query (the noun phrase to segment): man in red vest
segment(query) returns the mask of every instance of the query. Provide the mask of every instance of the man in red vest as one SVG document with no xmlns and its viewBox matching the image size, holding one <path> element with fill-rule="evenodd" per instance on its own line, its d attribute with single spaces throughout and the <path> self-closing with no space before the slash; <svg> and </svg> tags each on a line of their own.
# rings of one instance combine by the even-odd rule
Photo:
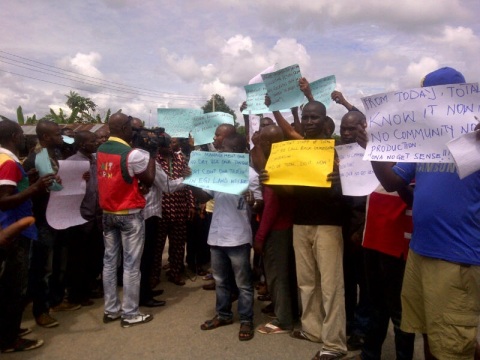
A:
<svg viewBox="0 0 480 360">
<path fill-rule="evenodd" d="M 155 155 L 139 149 L 132 149 L 129 144 L 132 138 L 132 117 L 117 112 L 109 118 L 109 126 L 111 135 L 107 141 L 99 147 L 97 154 L 97 167 L 99 198 L 100 206 L 103 210 L 104 243 L 105 247 L 103 277 L 105 307 L 103 321 L 108 323 L 121 318 L 121 327 L 128 327 L 152 321 L 153 316 L 149 314 L 140 314 L 139 307 L 140 266 L 144 243 L 144 226 L 143 211 L 146 201 L 141 192 L 141 186 L 150 187 L 154 181 L 155 173 Z M 123 301 L 121 304 L 117 292 L 117 266 L 121 248 L 123 248 Z"/>
</svg>

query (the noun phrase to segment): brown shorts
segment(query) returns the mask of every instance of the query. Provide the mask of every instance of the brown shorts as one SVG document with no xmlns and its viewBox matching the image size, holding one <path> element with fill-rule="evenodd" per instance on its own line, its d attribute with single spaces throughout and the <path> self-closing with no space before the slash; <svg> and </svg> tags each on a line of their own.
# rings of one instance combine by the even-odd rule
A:
<svg viewBox="0 0 480 360">
<path fill-rule="evenodd" d="M 439 359 L 472 360 L 474 354 L 480 311 L 480 266 L 467 266 L 422 256 L 417 254 L 410 250 L 407 261 L 402 290 L 402 316 L 401 329 L 406 332 L 427 333 L 432 354 Z"/>
</svg>

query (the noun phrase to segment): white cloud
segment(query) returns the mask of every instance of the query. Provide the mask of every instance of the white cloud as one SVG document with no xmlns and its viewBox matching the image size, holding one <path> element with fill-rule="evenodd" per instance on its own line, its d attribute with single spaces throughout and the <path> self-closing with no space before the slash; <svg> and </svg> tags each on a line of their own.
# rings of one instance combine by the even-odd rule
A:
<svg viewBox="0 0 480 360">
<path fill-rule="evenodd" d="M 77 53 L 74 57 L 68 56 L 64 57 L 58 61 L 58 66 L 64 69 L 68 70 L 92 77 L 98 78 L 102 78 L 103 76 L 101 72 L 97 67 L 100 62 L 102 58 L 100 54 L 96 52 L 91 52 L 87 54 Z"/>
<path fill-rule="evenodd" d="M 237 87 L 226 84 L 217 79 L 213 81 L 208 83 L 202 84 L 201 88 L 201 92 L 207 97 L 213 94 L 218 94 L 224 97 L 227 103 L 235 102 L 233 100 L 239 97 L 241 90 Z"/>
<path fill-rule="evenodd" d="M 234 57 L 243 56 L 247 54 L 252 54 L 253 49 L 253 45 L 252 40 L 249 36 L 244 37 L 242 34 L 238 34 L 233 37 L 229 38 L 221 50 L 222 54 L 229 55 Z"/>
<path fill-rule="evenodd" d="M 201 67 L 201 71 L 204 81 L 209 81 L 213 80 L 218 72 L 217 68 L 213 64 L 209 64 L 205 66 L 203 66 Z"/>
<path fill-rule="evenodd" d="M 424 76 L 429 73 L 439 68 L 440 67 L 438 61 L 432 58 L 428 57 L 424 57 L 418 62 L 413 62 L 408 65 L 405 78 L 404 77 L 403 84 L 407 87 L 413 88 L 420 87 L 420 83 Z"/>
<path fill-rule="evenodd" d="M 167 65 L 168 65 L 169 69 L 183 80 L 189 82 L 196 80 L 200 75 L 200 66 L 197 64 L 195 59 L 191 56 L 186 55 L 180 56 L 175 53 L 171 53 L 166 49 L 162 47 L 161 52 L 162 56 Z"/>
</svg>

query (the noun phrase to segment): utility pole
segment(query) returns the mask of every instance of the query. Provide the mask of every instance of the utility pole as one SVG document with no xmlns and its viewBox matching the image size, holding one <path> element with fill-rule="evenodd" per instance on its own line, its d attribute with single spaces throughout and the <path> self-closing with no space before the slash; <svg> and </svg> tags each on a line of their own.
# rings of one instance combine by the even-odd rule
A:
<svg viewBox="0 0 480 360">
<path fill-rule="evenodd" d="M 215 112 L 215 97 L 216 96 L 212 95 L 212 111 Z"/>
</svg>

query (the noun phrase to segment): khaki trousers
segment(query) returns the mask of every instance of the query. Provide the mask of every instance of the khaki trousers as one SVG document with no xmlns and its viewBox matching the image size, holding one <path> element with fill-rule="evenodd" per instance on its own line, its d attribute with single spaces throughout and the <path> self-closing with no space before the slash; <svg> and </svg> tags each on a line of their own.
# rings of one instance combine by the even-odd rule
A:
<svg viewBox="0 0 480 360">
<path fill-rule="evenodd" d="M 340 226 L 313 225 L 294 225 L 293 234 L 298 286 L 299 286 L 303 311 L 301 319 L 302 329 L 311 340 L 324 343 L 324 350 L 346 353 L 346 324 L 343 271 L 343 246 L 342 231 Z"/>
</svg>

